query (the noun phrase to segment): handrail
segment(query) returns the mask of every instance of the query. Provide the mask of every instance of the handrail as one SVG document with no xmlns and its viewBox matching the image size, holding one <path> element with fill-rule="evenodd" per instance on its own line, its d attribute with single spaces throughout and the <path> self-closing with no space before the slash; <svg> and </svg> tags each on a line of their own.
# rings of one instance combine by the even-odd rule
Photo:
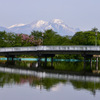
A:
<svg viewBox="0 0 100 100">
<path fill-rule="evenodd" d="M 10 47 L 6 48 L 8 47 L 4 48 L 0 48 L 0 52 L 11 52 L 24 51 L 56 51 L 54 50 L 59 51 L 100 51 L 100 46 L 34 46 L 30 47 Z"/>
</svg>

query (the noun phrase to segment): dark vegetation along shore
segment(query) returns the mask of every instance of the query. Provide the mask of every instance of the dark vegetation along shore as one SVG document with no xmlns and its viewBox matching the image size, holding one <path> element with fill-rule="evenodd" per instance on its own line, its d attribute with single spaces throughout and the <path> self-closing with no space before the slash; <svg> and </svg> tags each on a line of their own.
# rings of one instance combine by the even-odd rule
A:
<svg viewBox="0 0 100 100">
<path fill-rule="evenodd" d="M 97 40 L 97 44 L 99 47 L 100 43 L 100 32 L 98 32 L 97 28 L 93 28 L 92 30 L 83 32 L 82 31 L 80 32 L 75 33 L 75 35 L 71 37 L 72 36 L 61 36 L 52 30 L 47 30 L 43 32 L 36 31 L 32 31 L 30 35 L 24 34 L 22 34 L 8 33 L 4 31 L 1 31 L 0 34 L 0 45 L 1 49 L 3 47 L 19 47 L 32 46 L 47 45 L 51 45 L 55 46 L 59 45 L 63 46 L 70 45 L 95 45 L 96 38 Z M 63 63 L 57 62 L 59 63 L 55 62 L 54 63 L 54 69 L 59 70 L 74 71 L 78 72 L 83 70 L 83 64 L 82 62 L 78 63 L 66 62 L 68 63 L 64 62 Z M 69 54 L 71 55 L 57 55 L 53 58 L 58 59 L 78 59 L 82 61 L 83 59 L 84 58 L 80 55 L 73 55 Z M 16 56 L 20 58 L 21 57 L 34 57 L 31 55 L 19 55 L 21 56 Z M 89 65 L 87 60 L 87 67 L 88 65 L 87 69 L 89 69 Z M 95 68 L 95 65 L 94 64 L 92 70 L 96 69 Z M 94 59 L 93 58 L 95 64 L 95 57 Z M 96 32 L 97 34 L 97 35 L 95 34 Z M 49 63 L 48 64 L 49 66 Z"/>
</svg>

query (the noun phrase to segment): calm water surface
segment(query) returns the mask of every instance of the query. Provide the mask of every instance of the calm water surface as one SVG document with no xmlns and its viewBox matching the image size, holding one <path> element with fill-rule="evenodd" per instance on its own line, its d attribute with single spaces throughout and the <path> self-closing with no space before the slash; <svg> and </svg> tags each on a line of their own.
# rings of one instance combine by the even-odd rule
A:
<svg viewBox="0 0 100 100">
<path fill-rule="evenodd" d="M 33 87 L 29 86 L 29 83 L 25 83 L 20 85 L 16 84 L 11 84 L 13 85 L 9 84 L 10 85 L 6 84 L 3 88 L 0 88 L 0 99 L 3 100 L 34 100 L 32 99 L 41 100 L 67 100 L 65 99 L 72 100 L 79 100 L 79 99 L 83 100 L 87 99 L 85 100 L 99 100 L 100 96 L 100 91 L 98 90 L 96 91 L 96 95 L 93 95 L 90 91 L 83 89 L 75 89 L 71 83 L 64 84 L 60 83 L 55 85 L 56 86 L 51 87 L 51 89 L 49 91 L 45 89 L 42 88 L 41 90 L 39 86 Z"/>
<path fill-rule="evenodd" d="M 22 69 L 20 72 L 18 69 L 9 68 L 0 66 L 0 100 L 99 100 L 100 98 L 100 77 L 79 76 L 74 75 L 62 74 L 55 74 L 44 72 L 37 72 L 33 71 L 33 72 L 26 71 L 25 73 L 25 69 L 23 73 Z M 23 64 L 29 66 L 29 62 L 28 64 Z"/>
</svg>

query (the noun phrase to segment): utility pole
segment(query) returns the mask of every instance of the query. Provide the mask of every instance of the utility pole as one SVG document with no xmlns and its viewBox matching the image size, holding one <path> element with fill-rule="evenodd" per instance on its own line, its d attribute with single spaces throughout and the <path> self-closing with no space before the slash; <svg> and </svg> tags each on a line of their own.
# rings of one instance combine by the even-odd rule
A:
<svg viewBox="0 0 100 100">
<path fill-rule="evenodd" d="M 43 46 L 43 41 L 44 33 L 42 33 L 42 44 Z"/>
<path fill-rule="evenodd" d="M 95 46 L 97 46 L 97 32 L 95 32 Z"/>
</svg>

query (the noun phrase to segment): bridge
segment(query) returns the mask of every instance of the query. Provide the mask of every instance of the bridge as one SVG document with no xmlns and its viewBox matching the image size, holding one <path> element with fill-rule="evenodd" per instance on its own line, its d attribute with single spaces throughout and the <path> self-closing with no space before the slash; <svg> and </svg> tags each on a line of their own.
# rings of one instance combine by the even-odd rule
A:
<svg viewBox="0 0 100 100">
<path fill-rule="evenodd" d="M 12 61 L 14 57 L 15 58 L 16 55 L 26 54 L 31 55 L 29 54 L 36 56 L 38 56 L 39 60 L 38 61 L 38 65 L 40 66 L 41 57 L 45 57 L 45 66 L 47 63 L 47 57 L 51 57 L 51 66 L 53 66 L 53 57 L 57 54 L 81 54 L 84 58 L 84 69 L 85 67 L 85 62 L 86 58 L 89 58 L 90 60 L 90 68 L 92 65 L 91 66 L 92 62 L 92 59 L 93 55 L 100 55 L 100 46 L 35 46 L 31 47 L 12 47 L 4 48 L 0 48 L 0 55 L 6 56 L 8 61 L 10 57 L 11 59 L 12 57 Z M 98 58 L 97 61 L 98 63 Z"/>
<path fill-rule="evenodd" d="M 100 46 L 35 46 L 31 47 L 12 47 L 4 48 L 0 48 L 0 55 L 15 54 L 13 55 L 27 54 L 25 53 L 30 54 L 34 54 L 38 55 L 39 53 L 44 54 L 85 54 L 83 53 L 90 55 L 88 54 L 93 55 L 99 55 L 100 53 Z"/>
</svg>

